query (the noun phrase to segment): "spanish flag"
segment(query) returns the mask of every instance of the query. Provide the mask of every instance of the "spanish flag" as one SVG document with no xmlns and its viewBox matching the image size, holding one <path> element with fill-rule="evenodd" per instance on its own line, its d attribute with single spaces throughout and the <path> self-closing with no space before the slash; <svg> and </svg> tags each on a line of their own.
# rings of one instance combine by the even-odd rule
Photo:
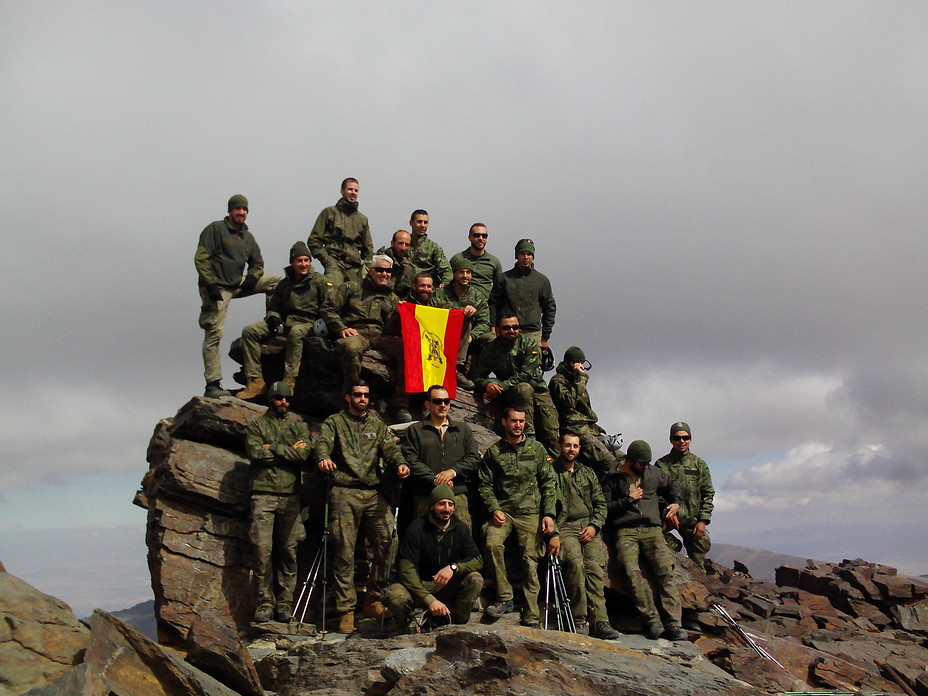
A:
<svg viewBox="0 0 928 696">
<path fill-rule="evenodd" d="M 435 384 L 443 385 L 448 391 L 451 398 L 456 398 L 456 360 L 464 319 L 463 310 L 436 308 L 405 302 L 398 305 L 401 322 L 404 350 L 406 391 L 410 393 L 423 392 Z"/>
</svg>

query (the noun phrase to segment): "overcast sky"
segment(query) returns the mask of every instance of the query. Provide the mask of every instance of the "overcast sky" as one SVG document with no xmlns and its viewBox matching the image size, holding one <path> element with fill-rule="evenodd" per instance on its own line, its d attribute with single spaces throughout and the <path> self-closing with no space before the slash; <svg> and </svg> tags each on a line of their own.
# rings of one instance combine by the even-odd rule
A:
<svg viewBox="0 0 928 696">
<path fill-rule="evenodd" d="M 143 548 L 144 512 L 129 503 L 146 468 L 145 449 L 155 423 L 203 390 L 194 252 L 198 235 L 236 192 L 251 199 L 249 222 L 271 271 L 284 267 L 291 243 L 305 238 L 319 210 L 336 202 L 341 178 L 354 176 L 378 246 L 420 206 L 431 213 L 430 235 L 450 254 L 465 248 L 467 227 L 479 219 L 489 226 L 489 249 L 510 266 L 517 238 L 536 240 L 536 267 L 551 278 L 559 308 L 551 345 L 559 357 L 572 343 L 582 346 L 592 363 L 591 393 L 603 427 L 667 451 L 668 425 L 681 418 L 693 426 L 693 450 L 711 464 L 717 488 L 714 540 L 831 560 L 861 556 L 912 573 L 928 573 L 925 498 L 928 402 L 924 269 L 928 248 L 927 7 L 923 2 L 603 2 L 331 3 L 277 2 L 7 2 L 0 4 L 0 180 L 4 197 L 3 398 L 0 410 L 0 558 L 10 571 L 84 609 L 117 608 L 149 598 Z M 107 586 L 83 557 L 119 550 L 128 580 Z M 260 298 L 234 302 L 221 349 L 263 312 Z M 223 383 L 232 387 L 233 363 L 225 358 Z"/>
</svg>

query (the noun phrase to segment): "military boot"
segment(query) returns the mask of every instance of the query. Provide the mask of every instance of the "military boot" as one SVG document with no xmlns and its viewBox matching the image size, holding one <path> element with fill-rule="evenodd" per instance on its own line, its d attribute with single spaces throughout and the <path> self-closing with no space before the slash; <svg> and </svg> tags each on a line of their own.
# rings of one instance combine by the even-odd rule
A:
<svg viewBox="0 0 928 696">
<path fill-rule="evenodd" d="M 267 392 L 267 387 L 263 378 L 264 377 L 254 377 L 250 379 L 247 387 L 236 394 L 237 398 L 245 400 L 252 399 Z"/>
<path fill-rule="evenodd" d="M 380 619 L 385 612 L 385 608 L 383 604 L 371 595 L 366 595 L 364 601 L 362 610 L 364 616 L 369 618 Z"/>
<path fill-rule="evenodd" d="M 354 616 L 353 610 L 340 615 L 337 632 L 344 634 L 349 634 L 354 633 L 355 629 Z"/>
</svg>

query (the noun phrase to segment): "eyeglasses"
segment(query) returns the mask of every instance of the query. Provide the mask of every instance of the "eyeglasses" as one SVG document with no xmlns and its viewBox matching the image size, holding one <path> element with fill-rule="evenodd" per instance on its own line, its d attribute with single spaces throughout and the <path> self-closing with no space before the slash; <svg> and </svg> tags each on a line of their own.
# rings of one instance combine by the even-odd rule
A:
<svg viewBox="0 0 928 696">
<path fill-rule="evenodd" d="M 392 269 L 389 267 L 372 267 L 370 270 L 375 273 L 386 273 L 388 274 L 392 272 Z"/>
<path fill-rule="evenodd" d="M 517 324 L 515 325 L 506 325 L 499 327 L 500 332 L 501 331 L 516 331 L 520 330 L 521 326 Z"/>
<path fill-rule="evenodd" d="M 486 238 L 488 237 L 488 233 L 471 233 L 472 238 L 473 237 L 480 238 Z"/>
<path fill-rule="evenodd" d="M 285 396 L 273 395 L 275 396 L 271 396 L 271 400 L 279 402 L 281 401 L 285 401 L 289 402 L 289 397 Z"/>
<path fill-rule="evenodd" d="M 452 402 L 450 398 L 431 398 L 429 400 L 431 404 L 438 405 L 448 405 Z"/>
<path fill-rule="evenodd" d="M 675 435 L 671 437 L 672 442 L 673 441 L 687 441 L 691 440 L 691 436 L 689 435 L 679 436 Z"/>
<path fill-rule="evenodd" d="M 369 392 L 360 392 L 354 391 L 350 394 L 356 398 L 368 398 L 368 400 L 370 396 Z"/>
</svg>

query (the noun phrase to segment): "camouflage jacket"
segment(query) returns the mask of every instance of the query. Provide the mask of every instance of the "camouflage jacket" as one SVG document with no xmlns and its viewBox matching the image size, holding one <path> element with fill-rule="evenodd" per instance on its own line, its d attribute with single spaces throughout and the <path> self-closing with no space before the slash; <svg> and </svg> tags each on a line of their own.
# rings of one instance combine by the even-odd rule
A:
<svg viewBox="0 0 928 696">
<path fill-rule="evenodd" d="M 681 456 L 677 451 L 672 451 L 654 463 L 673 478 L 680 490 L 680 506 L 678 517 L 684 526 L 693 526 L 700 521 L 709 524 L 714 507 L 714 490 L 709 469 L 706 462 L 690 452 Z"/>
<path fill-rule="evenodd" d="M 312 444 L 308 429 L 304 421 L 293 413 L 288 413 L 280 417 L 269 408 L 265 413 L 248 423 L 246 427 L 246 451 L 251 463 L 252 491 L 256 493 L 285 494 L 299 493 L 301 466 L 308 459 Z M 305 448 L 295 449 L 292 445 L 301 440 L 307 444 Z M 265 448 L 265 443 L 271 447 Z"/>
<path fill-rule="evenodd" d="M 327 458 L 333 460 L 337 467 L 333 474 L 333 485 L 342 487 L 372 489 L 378 488 L 382 482 L 384 471 L 379 460 L 384 459 L 387 471 L 394 472 L 401 465 L 406 463 L 393 434 L 379 418 L 369 413 L 359 417 L 345 410 L 330 416 L 324 421 L 313 451 L 316 463 Z"/>
<path fill-rule="evenodd" d="M 515 446 L 503 438 L 490 446 L 483 456 L 478 472 L 478 491 L 490 514 L 499 509 L 511 515 L 525 515 L 536 514 L 555 518 L 557 501 L 557 483 L 550 459 L 544 447 L 533 438 L 527 437 Z"/>
<path fill-rule="evenodd" d="M 288 326 L 304 323 L 311 323 L 320 318 L 322 305 L 332 285 L 322 274 L 312 271 L 304 279 L 296 280 L 292 268 L 288 266 L 284 271 L 284 278 L 279 282 L 269 300 L 266 320 L 274 315 Z"/>
<path fill-rule="evenodd" d="M 341 331 L 347 328 L 353 328 L 378 335 L 389 329 L 395 329 L 395 312 L 399 299 L 389 287 L 379 288 L 368 277 L 360 281 L 354 281 L 337 286 L 329 292 L 322 305 L 322 316 L 329 330 L 337 338 Z"/>
<path fill-rule="evenodd" d="M 443 287 L 436 289 L 434 294 L 437 295 L 444 308 L 461 309 L 469 305 L 475 307 L 476 313 L 472 319 L 471 337 L 476 339 L 490 331 L 489 309 L 487 297 L 482 291 L 472 284 L 468 286 L 463 295 L 459 297 L 455 291 L 453 282 Z"/>
<path fill-rule="evenodd" d="M 530 384 L 538 392 L 546 392 L 547 388 L 540 365 L 540 347 L 534 339 L 520 334 L 511 346 L 507 346 L 499 336 L 486 345 L 474 360 L 470 373 L 470 379 L 475 382 L 475 392 L 480 393 L 485 391 L 492 373 L 499 380 L 499 384 L 505 391 L 522 382 Z"/>
<path fill-rule="evenodd" d="M 577 462 L 572 473 L 568 472 L 558 460 L 553 466 L 557 478 L 558 488 L 558 509 L 556 521 L 559 526 L 569 522 L 595 526 L 600 531 L 606 519 L 606 501 L 597 477 L 592 469 Z"/>
<path fill-rule="evenodd" d="M 249 275 L 260 278 L 264 271 L 264 264 L 260 249 L 253 235 L 245 224 L 237 230 L 230 226 L 227 219 L 213 222 L 201 231 L 194 260 L 200 286 L 216 284 L 226 287 L 238 287 L 243 280 L 243 272 L 247 263 Z"/>
<path fill-rule="evenodd" d="M 409 264 L 406 268 L 403 280 L 404 286 L 411 287 L 414 277 L 420 273 L 430 273 L 435 281 L 435 285 L 451 283 L 453 276 L 450 264 L 442 248 L 429 237 L 425 236 L 420 238 L 416 244 L 410 246 L 408 254 Z"/>
<path fill-rule="evenodd" d="M 553 401 L 558 412 L 559 421 L 562 428 L 589 426 L 595 426 L 598 419 L 596 413 L 592 410 L 587 385 L 590 376 L 585 373 L 578 373 L 571 369 L 567 364 L 563 362 L 557 365 L 556 373 L 549 382 L 549 389 Z"/>
<path fill-rule="evenodd" d="M 308 239 L 308 247 L 312 255 L 324 265 L 329 256 L 335 259 L 340 267 L 347 268 L 351 267 L 356 268 L 360 267 L 372 257 L 373 246 L 368 218 L 357 210 L 357 204 L 351 204 L 341 198 L 335 206 L 327 207 L 319 214 Z"/>
</svg>

